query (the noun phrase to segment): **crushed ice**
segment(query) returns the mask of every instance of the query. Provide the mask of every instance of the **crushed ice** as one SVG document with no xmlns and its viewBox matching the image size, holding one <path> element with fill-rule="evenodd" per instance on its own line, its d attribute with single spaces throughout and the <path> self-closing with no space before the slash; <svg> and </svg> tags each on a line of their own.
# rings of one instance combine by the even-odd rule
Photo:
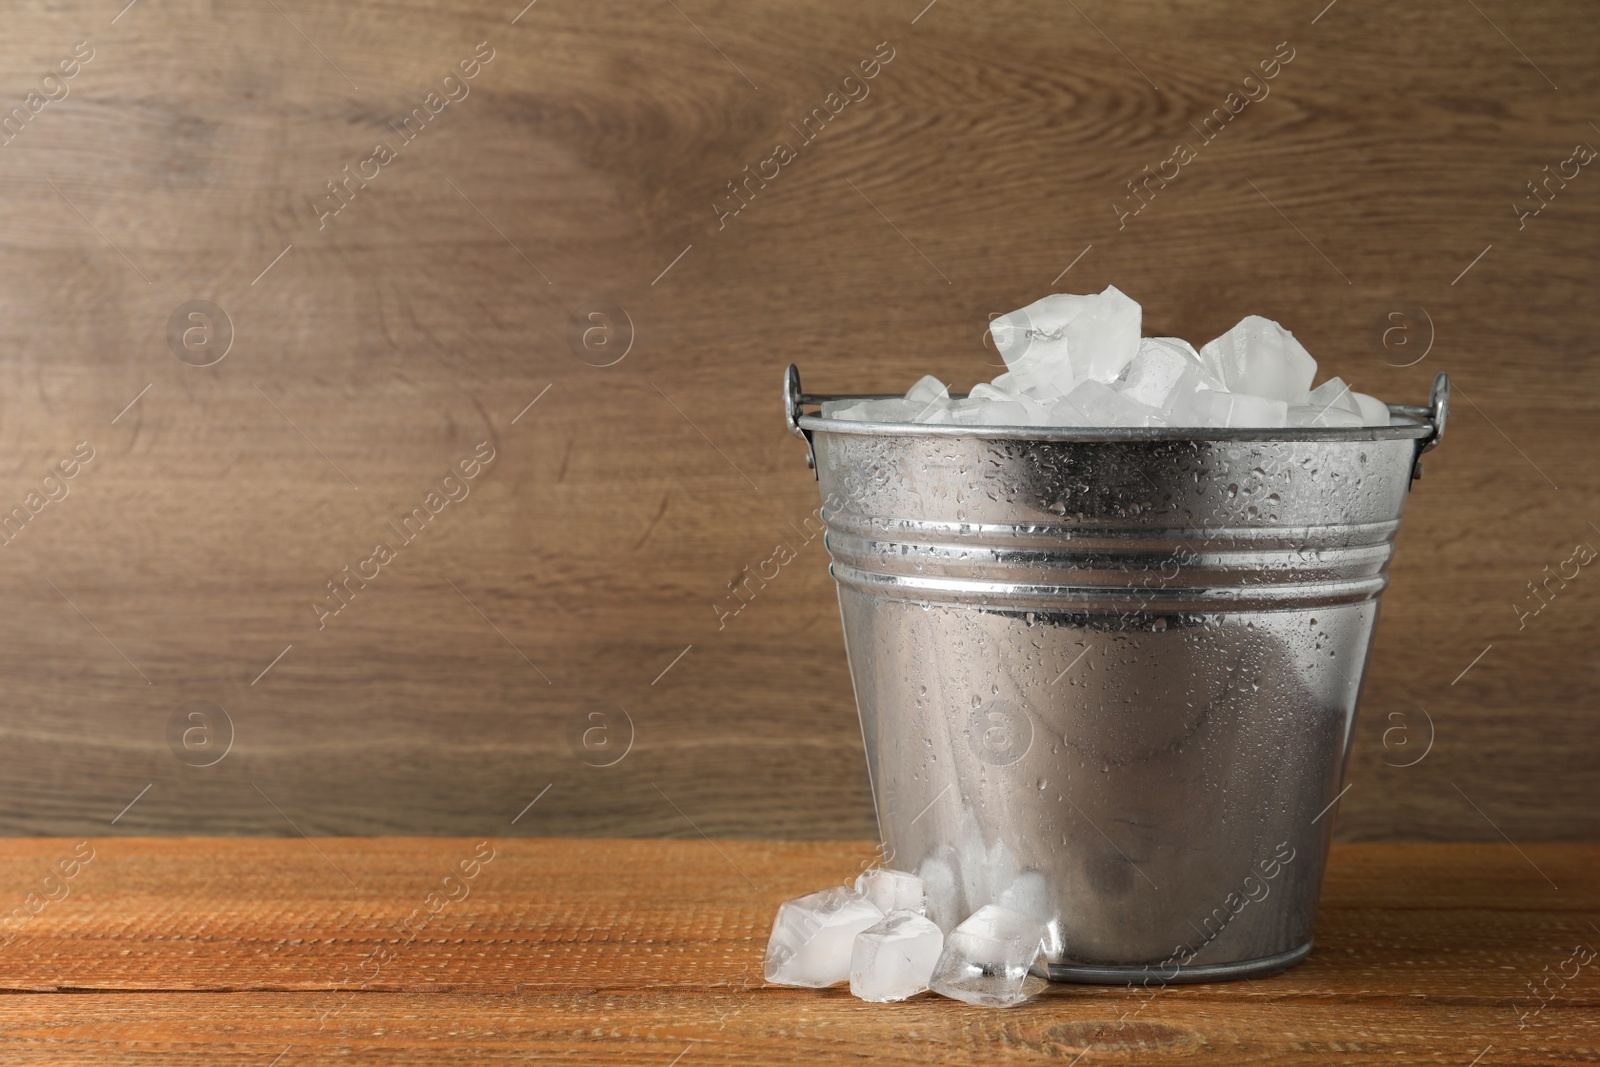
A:
<svg viewBox="0 0 1600 1067">
<path fill-rule="evenodd" d="M 957 910 L 965 912 L 955 873 L 947 867 L 929 884 L 915 874 L 885 869 L 864 871 L 853 886 L 837 886 L 782 903 L 766 947 L 765 976 L 771 984 L 819 988 L 849 982 L 850 991 L 860 999 L 883 1003 L 901 1001 L 928 990 L 974 1004 L 1005 1007 L 1022 1003 L 1046 987 L 1041 958 L 1060 934 L 1038 917 L 1045 910 L 1041 875 L 1025 871 L 999 893 L 1001 904 L 986 904 L 956 923 Z M 929 874 L 939 866 L 923 864 Z"/>
<path fill-rule="evenodd" d="M 991 382 L 977 384 L 966 397 L 951 397 L 947 386 L 934 376 L 924 376 L 901 398 L 831 401 L 823 405 L 824 416 L 852 420 L 984 426 L 1246 428 L 1387 426 L 1390 420 L 1388 406 L 1334 378 L 1313 389 L 1318 363 L 1286 328 L 1254 314 L 1198 350 L 1180 338 L 1141 338 L 1141 306 L 1111 285 L 1098 295 L 1053 294 L 992 321 L 990 334 L 1008 369 Z"/>
</svg>

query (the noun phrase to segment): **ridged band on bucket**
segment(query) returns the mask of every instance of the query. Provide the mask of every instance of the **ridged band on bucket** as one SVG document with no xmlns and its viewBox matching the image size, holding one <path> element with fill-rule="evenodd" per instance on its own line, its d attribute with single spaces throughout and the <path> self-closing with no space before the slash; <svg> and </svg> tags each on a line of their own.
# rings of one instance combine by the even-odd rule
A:
<svg viewBox="0 0 1600 1067">
<path fill-rule="evenodd" d="M 1307 951 L 1361 684 L 1396 533 L 1421 454 L 1439 443 L 1448 406 L 1448 379 L 1438 377 L 1429 406 L 1392 406 L 1390 427 L 1196 431 L 1165 428 L 1103 430 L 870 423 L 826 418 L 805 409 L 835 397 L 805 395 L 793 366 L 785 377 L 785 414 L 817 473 L 874 799 L 889 866 L 917 872 L 928 882 L 933 915 L 946 929 L 986 902 L 1036 914 L 1046 926 L 1050 977 L 1074 982 L 1201 981 L 1268 973 L 1297 962 Z"/>
</svg>

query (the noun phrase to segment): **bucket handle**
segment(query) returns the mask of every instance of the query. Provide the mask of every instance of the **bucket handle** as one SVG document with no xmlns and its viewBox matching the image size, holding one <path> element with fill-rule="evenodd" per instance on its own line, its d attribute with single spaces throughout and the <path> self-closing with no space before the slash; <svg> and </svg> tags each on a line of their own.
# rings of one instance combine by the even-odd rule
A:
<svg viewBox="0 0 1600 1067">
<path fill-rule="evenodd" d="M 786 369 L 784 383 L 784 404 L 786 420 L 790 432 L 805 441 L 807 446 L 807 465 L 816 478 L 816 465 L 813 440 L 810 432 L 801 428 L 799 421 L 802 414 L 802 406 L 807 403 L 820 404 L 824 398 L 808 396 L 802 392 L 797 364 L 790 363 Z"/>
<path fill-rule="evenodd" d="M 1441 372 L 1436 375 L 1431 389 L 1429 403 L 1425 405 L 1388 405 L 1390 413 L 1424 420 L 1430 428 L 1429 435 L 1419 440 L 1411 475 L 1413 481 L 1421 478 L 1422 472 L 1421 455 L 1437 447 L 1442 439 L 1447 422 L 1450 393 L 1450 384 L 1447 372 Z"/>
<path fill-rule="evenodd" d="M 801 388 L 798 367 L 791 362 L 785 371 L 784 390 L 784 404 L 786 421 L 790 432 L 807 443 L 807 466 L 816 473 L 816 465 L 812 432 L 801 427 L 800 422 L 804 405 L 821 405 L 828 401 L 848 398 L 854 400 L 894 399 L 902 395 L 889 393 L 832 395 L 804 393 Z M 961 397 L 967 394 L 955 393 L 951 397 Z"/>
<path fill-rule="evenodd" d="M 1427 405 L 1387 405 L 1391 414 L 1424 420 L 1429 428 L 1428 436 L 1419 439 L 1412 469 L 1412 480 L 1420 479 L 1422 472 L 1421 455 L 1437 447 L 1442 440 L 1447 422 L 1450 393 L 1448 373 L 1440 372 L 1435 377 Z M 800 426 L 803 404 L 820 404 L 831 397 L 807 394 L 802 391 L 797 364 L 790 363 L 785 371 L 784 386 L 784 405 L 786 421 L 790 432 L 807 443 L 807 465 L 816 476 L 816 464 L 812 434 Z"/>
</svg>

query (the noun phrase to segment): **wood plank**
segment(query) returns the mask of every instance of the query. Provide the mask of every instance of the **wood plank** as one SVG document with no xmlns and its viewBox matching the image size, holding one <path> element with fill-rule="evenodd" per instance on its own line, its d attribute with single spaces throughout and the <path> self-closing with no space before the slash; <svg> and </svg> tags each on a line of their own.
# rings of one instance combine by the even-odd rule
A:
<svg viewBox="0 0 1600 1067">
<path fill-rule="evenodd" d="M 327 833 L 868 837 L 874 828 L 832 589 L 816 542 L 724 630 L 712 604 L 816 506 L 816 488 L 776 411 L 776 376 L 793 359 L 816 390 L 898 389 L 928 370 L 964 384 L 990 373 L 980 341 L 987 318 L 1058 286 L 1085 291 L 1113 282 L 1145 303 L 1149 329 L 1207 339 L 1249 311 L 1279 317 L 1335 372 L 1370 392 L 1414 402 L 1441 368 L 1461 387 L 1446 446 L 1430 459 L 1402 533 L 1339 818 L 1344 837 L 1557 840 L 1600 836 L 1589 578 L 1576 581 L 1520 631 L 1511 604 L 1594 530 L 1597 475 L 1581 445 L 1597 428 L 1596 192 L 1580 176 L 1520 230 L 1511 205 L 1593 131 L 1600 25 L 1572 0 L 1506 5 L 1218 4 L 851 4 L 838 0 L 663 5 L 494 3 L 136 4 L 119 14 L 92 3 L 14 3 L 0 47 L 0 105 L 12 106 L 80 40 L 95 56 L 0 154 L 0 510 L 21 501 L 79 440 L 97 457 L 1 554 L 0 832 L 94 835 L 149 785 L 116 829 L 132 834 Z M 498 450 L 488 472 L 321 631 L 311 602 L 484 440 Z M 895 58 L 799 158 L 720 229 L 713 201 L 884 40 Z M 496 50 L 470 87 L 320 229 L 311 203 L 483 40 Z M 1296 57 L 1169 188 L 1121 229 L 1112 205 L 1284 40 Z M 226 708 L 236 744 L 216 767 L 185 766 L 167 746 L 168 721 L 190 699 Z M 214 367 L 186 366 L 168 350 L 168 317 L 195 298 L 227 310 L 235 345 Z M 636 737 L 618 767 L 587 767 L 564 740 L 590 700 L 626 708 Z M 613 303 L 627 309 L 635 344 L 614 367 L 590 366 L 568 349 L 569 320 Z M 1422 307 L 1438 338 L 1422 362 L 1377 340 L 1391 313 Z M 1425 708 L 1438 743 L 1411 769 L 1389 730 Z M 547 783 L 551 794 L 513 829 L 508 822 Z"/>
<path fill-rule="evenodd" d="M 567 1056 L 587 1062 L 745 1062 L 815 1064 L 859 1062 L 1078 1062 L 1311 1063 L 1587 1063 L 1600 1059 L 1600 984 L 1585 970 L 1536 1013 L 1525 983 L 1560 970 L 1573 944 L 1600 940 L 1589 924 L 1600 903 L 1600 846 L 1557 845 L 1335 845 L 1311 958 L 1280 976 L 1245 982 L 1151 989 L 1054 986 L 1040 999 L 1013 1011 L 982 1010 L 927 995 L 897 1006 L 864 1005 L 842 989 L 811 991 L 765 987 L 759 961 L 776 902 L 850 875 L 872 856 L 867 842 L 496 840 L 487 849 L 470 839 L 344 839 L 102 839 L 51 901 L 0 952 L 0 1058 L 17 1064 L 113 1062 L 302 1063 L 520 1062 Z M 0 892 L 20 903 L 78 841 L 9 840 L 0 856 Z M 394 929 L 463 858 L 490 856 L 431 920 L 405 938 Z"/>
<path fill-rule="evenodd" d="M 596 1063 L 715 1064 L 836 1065 L 870 1062 L 894 1064 L 1064 1064 L 1180 1063 L 1259 1065 L 1465 1065 L 1488 1049 L 1480 1063 L 1502 1065 L 1587 1064 L 1600 1060 L 1593 1006 L 1552 1007 L 1532 1034 L 1496 1023 L 1481 1008 L 1444 1004 L 1422 1007 L 1402 1002 L 1338 1005 L 1280 1000 L 1268 993 L 1219 1011 L 1216 1005 L 1170 997 L 1135 1019 L 1125 998 L 1063 991 L 1005 1014 L 950 1002 L 914 1001 L 885 1010 L 834 991 L 802 998 L 789 991 L 763 991 L 761 1003 L 693 994 L 608 993 L 604 997 L 380 994 L 358 996 L 345 1008 L 333 994 L 151 994 L 56 996 L 20 995 L 0 998 L 0 1046 L 13 1064 L 269 1064 L 286 1067 L 329 1062 L 356 1064 Z"/>
<path fill-rule="evenodd" d="M 460 875 L 444 888 L 442 879 L 471 861 L 479 844 L 468 839 L 95 839 L 81 849 L 94 854 L 68 886 L 71 894 L 27 921 L 0 959 L 0 989 L 322 990 L 360 972 L 363 960 L 379 959 L 378 974 L 365 977 L 365 989 L 411 992 L 420 988 L 471 992 L 638 987 L 706 989 L 737 981 L 757 967 L 778 902 L 832 883 L 849 880 L 874 852 L 865 843 L 675 842 L 497 838 L 482 849 L 495 857 L 467 884 L 465 898 L 449 902 L 412 938 L 430 892 L 462 894 Z M 1553 953 L 1561 960 L 1600 903 L 1600 851 L 1589 845 L 1340 845 L 1330 865 L 1316 937 L 1321 948 L 1291 973 L 1297 986 L 1351 992 L 1354 975 L 1407 960 L 1386 996 L 1448 996 L 1470 983 L 1475 995 L 1513 999 Z M 77 843 L 51 839 L 8 842 L 0 887 L 20 905 Z M 1245 986 L 1213 986 L 1215 996 L 1236 996 Z"/>
</svg>

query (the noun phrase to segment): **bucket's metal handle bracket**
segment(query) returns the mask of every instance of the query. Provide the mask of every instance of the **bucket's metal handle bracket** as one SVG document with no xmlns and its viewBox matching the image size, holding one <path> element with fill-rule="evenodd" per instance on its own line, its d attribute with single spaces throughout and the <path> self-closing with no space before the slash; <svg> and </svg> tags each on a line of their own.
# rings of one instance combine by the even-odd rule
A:
<svg viewBox="0 0 1600 1067">
<path fill-rule="evenodd" d="M 1392 413 L 1426 420 L 1430 430 L 1429 435 L 1419 440 L 1411 474 L 1412 480 L 1420 479 L 1422 472 L 1421 455 L 1437 447 L 1443 437 L 1447 421 L 1450 395 L 1450 385 L 1447 373 L 1441 371 L 1433 381 L 1429 402 L 1426 406 L 1408 405 L 1389 405 Z"/>
<path fill-rule="evenodd" d="M 808 397 L 802 392 L 798 368 L 796 364 L 790 363 L 785 371 L 784 388 L 784 404 L 786 420 L 791 433 L 805 441 L 807 445 L 807 464 L 816 477 L 816 464 L 813 439 L 810 432 L 799 427 L 799 419 L 803 413 L 802 406 L 806 403 L 818 403 L 816 399 Z"/>
</svg>

